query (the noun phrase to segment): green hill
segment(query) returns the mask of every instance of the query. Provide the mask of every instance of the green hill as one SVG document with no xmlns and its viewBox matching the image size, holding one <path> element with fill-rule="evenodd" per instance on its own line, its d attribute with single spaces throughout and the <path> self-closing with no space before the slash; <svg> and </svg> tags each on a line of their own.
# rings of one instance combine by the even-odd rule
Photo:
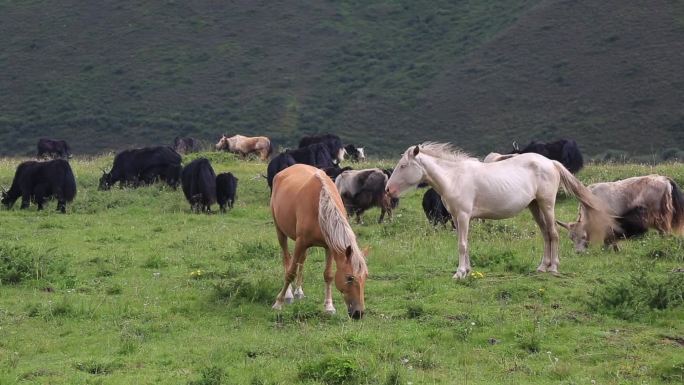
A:
<svg viewBox="0 0 684 385">
<path fill-rule="evenodd" d="M 339 133 L 345 140 L 366 145 L 371 153 L 393 154 L 418 140 L 448 140 L 477 153 L 505 149 L 513 139 L 523 142 L 533 138 L 575 137 L 585 150 L 595 154 L 612 148 L 646 155 L 668 147 L 684 147 L 684 72 L 684 6 L 673 0 L 654 0 L 647 5 L 634 1 L 467 0 L 461 1 L 322 1 L 144 2 L 18 1 L 0 0 L 0 135 L 0 155 L 32 153 L 38 136 L 66 138 L 77 152 L 93 153 L 136 145 L 170 142 L 176 134 L 192 135 L 212 143 L 221 133 L 266 134 L 282 145 L 293 145 L 302 134 L 327 131 Z"/>
</svg>

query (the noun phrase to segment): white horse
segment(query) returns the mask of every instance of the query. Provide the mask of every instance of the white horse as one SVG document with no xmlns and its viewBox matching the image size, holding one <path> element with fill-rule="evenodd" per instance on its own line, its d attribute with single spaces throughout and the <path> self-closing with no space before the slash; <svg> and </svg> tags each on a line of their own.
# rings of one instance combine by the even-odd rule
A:
<svg viewBox="0 0 684 385">
<path fill-rule="evenodd" d="M 555 200 L 560 185 L 580 201 L 587 214 L 587 231 L 593 234 L 604 234 L 613 224 L 613 219 L 604 209 L 602 203 L 561 164 L 534 153 L 521 154 L 508 159 L 490 163 L 484 163 L 452 148 L 450 144 L 428 142 L 421 145 L 409 147 L 401 158 L 387 184 L 387 193 L 393 198 L 425 181 L 439 193 L 447 209 L 457 224 L 459 240 L 459 264 L 453 279 L 464 279 L 471 269 L 467 245 L 470 218 L 497 219 L 511 218 L 528 206 L 541 231 L 544 241 L 544 254 L 537 271 L 557 273 L 559 262 L 558 251 L 559 237 L 555 225 Z"/>
</svg>

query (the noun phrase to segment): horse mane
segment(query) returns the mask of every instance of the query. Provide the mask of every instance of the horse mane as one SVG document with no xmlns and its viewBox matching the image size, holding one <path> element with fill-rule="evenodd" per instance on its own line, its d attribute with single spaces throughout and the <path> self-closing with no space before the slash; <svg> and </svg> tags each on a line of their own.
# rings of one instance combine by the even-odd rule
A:
<svg viewBox="0 0 684 385">
<path fill-rule="evenodd" d="M 328 177 L 321 176 L 320 172 L 316 171 L 315 176 L 321 183 L 321 191 L 319 197 L 319 223 L 327 245 L 333 251 L 344 255 L 348 246 L 352 246 L 352 251 L 350 260 L 354 274 L 367 274 L 367 266 L 362 253 L 358 246 L 355 235 L 346 218 L 340 211 L 333 198 L 332 193 L 323 179 Z"/>
<path fill-rule="evenodd" d="M 458 148 L 454 147 L 451 143 L 425 142 L 419 145 L 418 144 L 420 152 L 431 156 L 450 161 L 460 161 L 474 159 L 471 155 Z M 410 149 L 406 151 L 412 150 Z"/>
</svg>

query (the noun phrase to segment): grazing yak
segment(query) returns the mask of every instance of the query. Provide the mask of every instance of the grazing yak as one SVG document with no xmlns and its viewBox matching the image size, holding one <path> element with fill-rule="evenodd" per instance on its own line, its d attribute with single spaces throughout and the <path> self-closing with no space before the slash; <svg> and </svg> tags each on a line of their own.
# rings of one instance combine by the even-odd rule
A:
<svg viewBox="0 0 684 385">
<path fill-rule="evenodd" d="M 422 206 L 425 214 L 430 223 L 434 226 L 441 224 L 445 227 L 447 222 L 451 222 L 452 228 L 456 229 L 451 215 L 444 205 L 440 195 L 432 187 L 425 192 L 422 201 Z"/>
<path fill-rule="evenodd" d="M 382 223 L 386 212 L 391 220 L 392 214 L 392 210 L 396 208 L 398 204 L 398 198 L 391 198 L 386 194 L 385 189 L 388 177 L 383 170 L 375 168 L 376 169 L 356 170 L 346 171 L 340 174 L 335 180 L 335 184 L 342 198 L 346 209 L 350 216 L 356 215 L 356 222 L 361 224 L 363 212 L 372 207 L 379 207 L 382 212 L 377 223 Z"/>
<path fill-rule="evenodd" d="M 173 147 L 176 152 L 180 154 L 186 154 L 199 151 L 199 142 L 195 139 L 191 137 L 184 137 L 176 136 L 174 139 Z"/>
<path fill-rule="evenodd" d="M 366 159 L 365 152 L 364 148 L 354 146 L 353 144 L 349 144 L 344 147 L 345 152 L 349 157 L 350 160 L 356 162 L 361 161 Z"/>
<path fill-rule="evenodd" d="M 305 147 L 290 150 L 283 152 L 272 158 L 267 167 L 267 181 L 270 189 L 272 188 L 273 180 L 277 173 L 295 164 L 305 164 L 326 170 L 339 168 L 339 165 L 335 163 L 329 151 L 329 147 L 322 143 L 316 143 Z"/>
<path fill-rule="evenodd" d="M 261 136 L 259 137 L 248 137 L 240 135 L 235 135 L 231 137 L 227 137 L 224 133 L 215 147 L 217 151 L 223 150 L 238 154 L 243 157 L 245 157 L 252 153 L 256 153 L 262 161 L 266 161 L 273 152 L 273 147 L 269 138 Z"/>
<path fill-rule="evenodd" d="M 197 212 L 205 212 L 210 213 L 212 204 L 216 203 L 217 192 L 216 177 L 215 173 L 208 159 L 204 158 L 199 158 L 194 160 L 184 167 L 181 174 L 182 188 L 187 201 L 190 203 L 192 211 Z"/>
<path fill-rule="evenodd" d="M 37 158 L 60 158 L 67 159 L 72 157 L 71 151 L 69 146 L 67 142 L 63 140 L 56 140 L 44 138 L 40 138 L 37 143 Z"/>
<path fill-rule="evenodd" d="M 226 205 L 232 210 L 236 197 L 236 192 L 239 179 L 229 172 L 219 174 L 216 178 L 216 198 L 222 213 L 226 213 Z"/>
<path fill-rule="evenodd" d="M 301 139 L 298 147 L 301 149 L 312 145 L 321 143 L 325 145 L 328 149 L 330 154 L 334 160 L 338 163 L 344 160 L 345 149 L 339 136 L 332 134 L 323 134 L 321 135 L 316 135 L 306 136 Z M 299 163 L 305 163 L 304 161 Z"/>
<path fill-rule="evenodd" d="M 514 150 L 509 154 L 536 153 L 542 155 L 549 159 L 558 161 L 564 165 L 570 172 L 574 174 L 581 170 L 584 164 L 582 155 L 577 144 L 574 140 L 565 139 L 561 139 L 557 141 L 547 143 L 540 141 L 533 141 L 520 150 L 516 143 L 513 144 Z"/>
<path fill-rule="evenodd" d="M 612 213 L 617 216 L 616 221 L 619 227 L 610 232 L 606 233 L 603 240 L 604 244 L 618 251 L 617 240 L 623 238 L 629 238 L 643 234 L 651 227 L 662 233 L 671 233 L 684 235 L 684 196 L 680 189 L 674 181 L 666 177 L 658 175 L 647 175 L 649 176 L 634 177 L 613 182 L 596 183 L 588 186 L 592 193 L 608 206 Z M 569 223 L 557 221 L 557 224 L 568 231 L 577 252 L 584 251 L 591 240 L 587 234 L 585 227 L 585 211 L 580 207 L 577 221 Z"/>
<path fill-rule="evenodd" d="M 147 184 L 152 183 L 158 179 L 164 180 L 170 186 L 175 188 L 178 184 L 180 173 L 181 156 L 171 148 L 166 146 L 158 146 L 135 149 L 124 150 L 115 156 L 112 168 L 109 172 L 104 171 L 99 183 L 99 190 L 107 190 L 118 182 L 122 186 L 126 184 L 136 187 L 142 184 Z"/>
<path fill-rule="evenodd" d="M 43 162 L 27 161 L 22 163 L 17 167 L 11 187 L 8 191 L 3 191 L 1 202 L 8 209 L 15 203 L 18 198 L 22 197 L 21 209 L 28 208 L 32 200 L 36 203 L 38 210 L 42 210 L 46 199 L 52 197 L 57 199 L 57 210 L 66 213 L 66 203 L 73 201 L 77 192 L 76 181 L 69 163 L 61 159 Z"/>
<path fill-rule="evenodd" d="M 287 152 L 284 152 L 272 158 L 267 167 L 267 182 L 270 189 L 272 190 L 273 180 L 276 174 L 281 171 L 297 163 L 291 155 Z"/>
</svg>

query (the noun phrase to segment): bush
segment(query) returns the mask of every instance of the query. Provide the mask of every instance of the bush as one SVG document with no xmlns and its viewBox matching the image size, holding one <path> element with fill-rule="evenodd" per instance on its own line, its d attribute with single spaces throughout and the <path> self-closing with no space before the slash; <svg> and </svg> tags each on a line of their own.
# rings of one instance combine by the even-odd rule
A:
<svg viewBox="0 0 684 385">
<path fill-rule="evenodd" d="M 300 369 L 299 374 L 300 379 L 305 380 L 310 380 L 319 381 L 329 385 L 337 385 L 362 383 L 361 377 L 361 370 L 357 363 L 348 358 L 342 357 L 328 357 L 318 362 L 306 365 Z"/>
<path fill-rule="evenodd" d="M 23 247 L 6 244 L 0 244 L 0 285 L 13 284 L 18 284 L 25 281 L 34 280 L 50 280 L 62 275 L 66 272 L 66 264 L 58 257 L 50 256 L 46 253 L 40 253 L 27 249 Z"/>
<path fill-rule="evenodd" d="M 684 305 L 684 274 L 673 273 L 667 276 L 652 277 L 643 272 L 632 274 L 629 277 L 614 281 L 594 290 L 590 297 L 588 304 L 591 310 L 608 315 L 627 320 L 634 320 L 653 310 L 661 310 Z"/>
<path fill-rule="evenodd" d="M 201 370 L 201 378 L 195 381 L 191 381 L 187 384 L 192 385 L 219 385 L 223 384 L 224 379 L 227 379 L 227 376 L 223 368 L 216 366 L 212 366 L 210 367 L 206 367 Z"/>
<path fill-rule="evenodd" d="M 277 279 L 253 278 L 242 277 L 238 278 L 220 281 L 214 284 L 214 296 L 215 300 L 232 302 L 233 301 L 238 301 L 250 303 L 270 304 L 275 298 L 282 287 L 277 283 L 282 282 Z"/>
</svg>

